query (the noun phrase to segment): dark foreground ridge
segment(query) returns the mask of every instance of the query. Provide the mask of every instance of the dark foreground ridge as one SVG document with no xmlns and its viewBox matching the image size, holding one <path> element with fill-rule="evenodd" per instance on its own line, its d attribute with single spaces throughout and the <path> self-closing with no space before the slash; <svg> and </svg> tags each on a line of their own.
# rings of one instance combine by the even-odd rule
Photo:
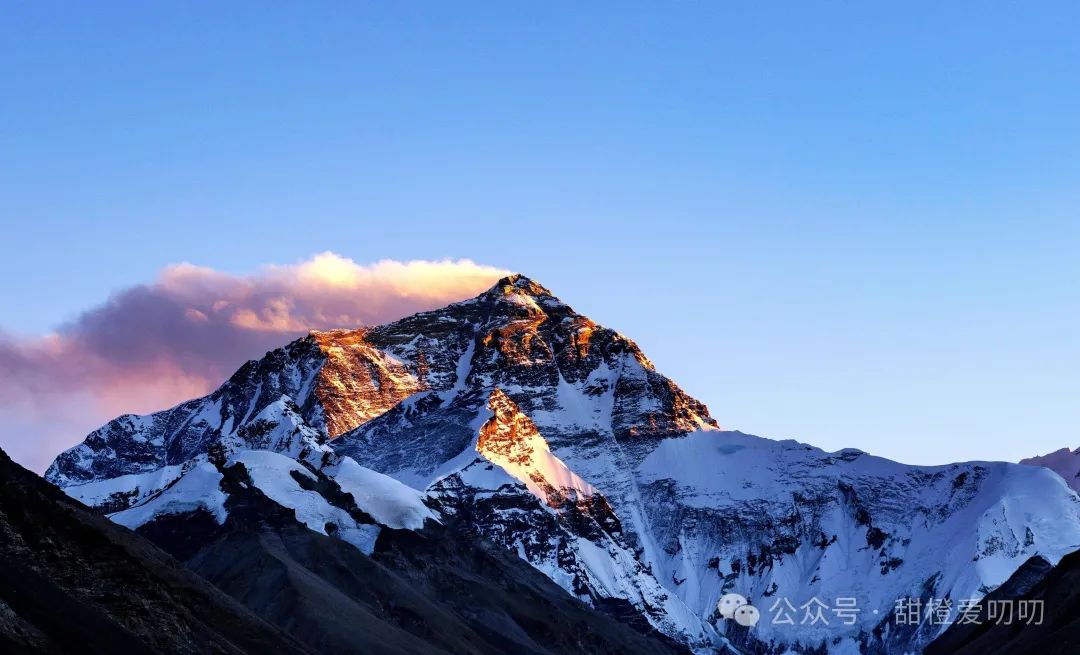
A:
<svg viewBox="0 0 1080 655">
<path fill-rule="evenodd" d="M 219 526 L 208 512 L 160 517 L 138 530 L 187 562 L 191 568 L 261 616 L 275 623 L 319 653 L 465 653 L 488 654 L 635 653 L 659 655 L 686 651 L 659 633 L 642 634 L 578 601 L 515 555 L 429 520 L 419 531 L 382 528 L 371 557 L 344 541 L 314 532 L 296 520 L 295 513 L 273 502 L 251 483 L 241 463 L 223 470 L 229 518 Z M 320 476 L 320 483 L 334 484 Z"/>
<path fill-rule="evenodd" d="M 983 599 L 980 605 L 979 624 L 954 625 L 926 648 L 925 655 L 1027 655 L 1033 653 L 1044 655 L 1074 655 L 1080 652 L 1080 551 L 1065 556 L 1054 568 L 1041 557 L 1032 558 L 1013 574 L 1006 583 Z M 1028 624 L 1027 620 L 1017 620 L 1016 611 L 1018 601 L 1027 601 L 1030 608 L 1033 601 L 1042 601 L 1043 609 L 1042 621 L 1038 624 Z M 1012 623 L 997 622 L 988 618 L 988 603 L 993 601 L 1012 601 Z"/>
<path fill-rule="evenodd" d="M 643 634 L 582 604 L 519 558 L 430 521 L 421 531 L 383 529 L 371 557 L 346 542 L 313 532 L 251 485 L 242 464 L 228 467 L 222 487 L 228 494 L 229 519 L 221 526 L 206 512 L 160 517 L 139 530 L 187 562 L 188 567 L 140 535 L 112 522 L 16 464 L 0 451 L 0 653 L 415 653 L 501 654 L 626 653 L 665 655 L 684 651 L 661 634 Z"/>
<path fill-rule="evenodd" d="M 0 653 L 303 653 L 307 650 L 298 642 L 261 619 L 140 536 L 107 520 L 9 459 L 0 450 Z"/>
</svg>

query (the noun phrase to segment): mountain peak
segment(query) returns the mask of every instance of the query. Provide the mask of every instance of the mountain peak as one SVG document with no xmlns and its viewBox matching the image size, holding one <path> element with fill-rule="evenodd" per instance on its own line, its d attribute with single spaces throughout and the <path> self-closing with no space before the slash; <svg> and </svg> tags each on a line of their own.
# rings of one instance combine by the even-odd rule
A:
<svg viewBox="0 0 1080 655">
<path fill-rule="evenodd" d="M 497 297 L 514 295 L 523 296 L 528 296 L 535 299 L 550 299 L 558 302 L 557 298 L 545 287 L 525 275 L 517 273 L 499 279 L 484 295 Z"/>
<path fill-rule="evenodd" d="M 530 278 L 520 273 L 514 273 L 500 279 L 496 283 L 496 287 L 507 285 L 519 288 L 527 288 L 531 286 L 535 286 L 541 289 L 544 288 Z M 545 293 L 548 290 L 544 289 Z"/>
</svg>

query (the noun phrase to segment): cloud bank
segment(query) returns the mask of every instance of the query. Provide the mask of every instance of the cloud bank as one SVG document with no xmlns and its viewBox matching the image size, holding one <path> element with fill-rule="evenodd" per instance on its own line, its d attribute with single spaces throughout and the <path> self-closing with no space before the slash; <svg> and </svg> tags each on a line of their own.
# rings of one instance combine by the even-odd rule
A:
<svg viewBox="0 0 1080 655">
<path fill-rule="evenodd" d="M 366 265 L 327 251 L 296 265 L 268 266 L 255 275 L 239 276 L 185 263 L 166 268 L 154 283 L 127 288 L 50 335 L 34 339 L 17 339 L 0 333 L 0 446 L 21 464 L 41 472 L 61 450 L 78 443 L 88 432 L 121 413 L 148 413 L 209 392 L 243 363 L 312 330 L 378 324 L 477 295 L 509 271 L 464 260 L 424 261 L 382 261 Z"/>
</svg>

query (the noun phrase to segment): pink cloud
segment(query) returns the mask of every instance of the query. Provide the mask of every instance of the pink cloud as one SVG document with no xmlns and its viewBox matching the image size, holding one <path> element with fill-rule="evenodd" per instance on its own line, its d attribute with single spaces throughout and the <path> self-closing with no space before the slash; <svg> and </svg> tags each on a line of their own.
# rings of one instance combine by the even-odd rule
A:
<svg viewBox="0 0 1080 655">
<path fill-rule="evenodd" d="M 401 262 L 386 260 L 364 265 L 327 251 L 296 265 L 268 266 L 255 275 L 237 276 L 185 263 L 166 268 L 155 283 L 131 287 L 118 293 L 53 334 L 28 341 L 0 335 L 0 446 L 23 464 L 41 472 L 58 452 L 77 443 L 90 431 L 121 413 L 148 413 L 209 392 L 244 362 L 311 330 L 378 324 L 476 295 L 508 271 L 463 260 Z"/>
</svg>

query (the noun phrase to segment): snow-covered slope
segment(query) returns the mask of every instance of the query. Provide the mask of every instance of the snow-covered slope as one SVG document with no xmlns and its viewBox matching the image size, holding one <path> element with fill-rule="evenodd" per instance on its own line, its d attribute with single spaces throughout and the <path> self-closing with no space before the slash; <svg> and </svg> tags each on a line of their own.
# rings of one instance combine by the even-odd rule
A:
<svg viewBox="0 0 1080 655">
<path fill-rule="evenodd" d="M 527 277 L 511 276 L 474 299 L 377 327 L 313 334 L 246 365 L 211 395 L 147 417 L 120 417 L 56 460 L 47 476 L 72 494 L 113 510 L 148 505 L 211 450 L 233 462 L 260 450 L 284 454 L 273 482 L 253 480 L 281 493 L 275 500 L 301 513 L 312 500 L 299 492 L 314 489 L 329 501 L 347 494 L 373 523 L 411 528 L 434 516 L 502 545 L 590 604 L 632 622 L 653 627 L 700 650 L 726 647 L 714 628 L 716 602 L 723 593 L 740 592 L 763 611 L 761 624 L 731 637 L 755 652 L 915 652 L 941 628 L 890 625 L 890 611 L 901 596 L 975 598 L 1000 583 L 1027 558 L 1038 553 L 1052 562 L 1080 546 L 1080 500 L 1057 476 L 1043 469 L 998 463 L 971 463 L 937 467 L 909 467 L 852 450 L 829 453 L 791 441 L 772 441 L 719 429 L 704 406 L 658 372 L 633 342 L 579 314 Z M 769 608 L 783 600 L 796 608 L 816 598 L 824 603 L 854 597 L 858 610 L 855 622 L 774 624 Z M 343 539 L 350 526 L 321 505 L 315 515 Z"/>
<path fill-rule="evenodd" d="M 221 525 L 228 517 L 222 471 L 238 463 L 243 466 L 251 485 L 279 506 L 293 512 L 297 520 L 315 532 L 332 535 L 354 545 L 363 552 L 370 553 L 381 526 L 399 529 L 420 529 L 426 520 L 439 520 L 425 504 L 426 496 L 389 477 L 359 466 L 352 459 L 327 453 L 329 464 L 320 468 L 272 450 L 237 450 L 222 461 L 214 462 L 206 455 L 196 456 L 184 466 L 167 467 L 159 471 L 138 475 L 128 475 L 64 488 L 69 495 L 83 502 L 107 510 L 121 508 L 109 514 L 114 521 L 131 529 L 136 529 L 164 516 L 189 514 L 203 510 Z M 343 506 L 340 499 L 341 494 L 348 494 L 353 502 Z"/>
<path fill-rule="evenodd" d="M 1061 476 L 1073 490 L 1080 492 L 1080 448 L 1073 450 L 1064 448 L 1046 455 L 1037 456 L 1021 460 L 1021 464 L 1046 467 Z"/>
<path fill-rule="evenodd" d="M 283 395 L 226 434 L 219 434 L 202 452 L 181 463 L 139 473 L 131 473 L 63 487 L 70 496 L 109 512 L 113 520 L 134 530 L 164 516 L 189 514 L 204 510 L 220 525 L 228 518 L 223 471 L 240 463 L 251 484 L 269 500 L 294 514 L 297 520 L 319 534 L 331 534 L 370 554 L 381 526 L 412 529 L 422 528 L 425 521 L 438 519 L 425 504 L 426 496 L 389 477 L 358 465 L 352 458 L 337 455 L 326 444 L 326 433 L 308 426 L 290 396 Z M 123 459 L 110 449 L 108 466 L 127 467 Z M 157 417 L 139 421 L 140 425 L 154 424 Z"/>
<path fill-rule="evenodd" d="M 579 599 L 617 614 L 636 615 L 652 626 L 700 649 L 723 645 L 724 640 L 706 623 L 656 579 L 627 540 L 622 523 L 603 494 L 573 472 L 551 452 L 534 424 L 500 389 L 491 393 L 475 443 L 454 463 L 463 465 L 428 488 L 440 513 L 466 523 L 469 531 L 516 553 Z"/>
<path fill-rule="evenodd" d="M 425 504 L 426 495 L 390 477 L 360 466 L 351 458 L 343 457 L 337 459 L 334 464 L 323 469 L 340 487 L 346 493 L 350 494 L 358 506 L 373 517 L 377 522 L 390 528 L 415 530 L 421 528 L 427 520 L 437 520 L 436 516 Z"/>
<path fill-rule="evenodd" d="M 924 625 L 918 634 L 895 635 L 885 625 L 897 598 L 974 599 L 1005 581 L 1018 566 L 1037 553 L 1055 560 L 1080 547 L 1079 502 L 1058 477 L 1045 470 L 1002 463 L 977 462 L 934 467 L 909 467 L 853 450 L 830 453 L 791 441 L 772 441 L 735 432 L 701 432 L 664 441 L 639 465 L 638 477 L 646 513 L 653 518 L 654 535 L 664 555 L 661 565 L 667 578 L 677 581 L 680 598 L 697 611 L 707 613 L 727 590 L 742 593 L 767 616 L 755 629 L 758 639 L 814 644 L 846 636 L 850 643 L 865 642 L 876 626 L 884 623 L 881 644 L 897 651 L 925 644 L 942 626 Z M 803 625 L 804 606 L 815 598 L 834 608 L 837 598 L 855 598 L 859 614 L 850 627 L 836 622 Z M 787 609 L 785 601 L 794 607 L 795 626 L 772 621 Z"/>
<path fill-rule="evenodd" d="M 111 515 L 114 521 L 126 527 L 134 529 L 161 515 L 182 514 L 203 510 L 211 514 L 219 525 L 226 519 L 225 502 L 228 496 L 219 488 L 223 476 L 211 463 L 200 458 L 195 460 L 184 474 L 152 495 L 145 501 L 134 506 Z M 82 499 L 87 497 L 80 491 L 75 491 L 71 496 Z"/>
</svg>

